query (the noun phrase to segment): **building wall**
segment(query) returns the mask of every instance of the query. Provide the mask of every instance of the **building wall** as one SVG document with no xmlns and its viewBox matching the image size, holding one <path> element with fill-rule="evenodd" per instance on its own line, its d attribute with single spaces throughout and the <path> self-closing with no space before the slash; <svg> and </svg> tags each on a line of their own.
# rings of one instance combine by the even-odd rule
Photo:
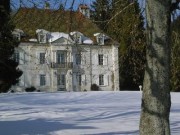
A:
<svg viewBox="0 0 180 135">
<path fill-rule="evenodd" d="M 27 88 L 33 86 L 38 90 L 43 91 L 48 91 L 52 92 L 64 89 L 64 90 L 69 91 L 89 91 L 92 84 L 97 84 L 101 90 L 119 90 L 119 82 L 118 49 L 116 46 L 112 45 L 107 46 L 103 45 L 102 46 L 98 45 L 77 45 L 79 46 L 71 45 L 49 44 L 25 43 L 21 43 L 16 50 L 20 54 L 20 58 L 19 67 L 23 72 L 20 82 L 18 86 L 13 86 L 13 90 L 14 89 L 18 91 L 23 91 Z M 58 68 L 52 67 L 52 63 L 57 63 L 56 58 L 57 57 L 56 53 L 61 50 L 66 52 L 66 63 L 71 64 L 72 62 L 73 67 Z M 65 86 L 57 86 L 57 75 L 61 75 L 59 74 L 64 74 L 66 79 Z M 40 86 L 40 75 L 45 75 L 46 81 L 46 86 Z M 45 64 L 40 64 L 39 53 L 45 53 Z M 99 75 L 104 75 L 104 85 L 99 85 Z M 81 64 L 77 65 L 76 62 L 76 54 L 80 54 L 81 58 Z M 103 65 L 99 65 L 99 54 L 103 54 Z M 81 75 L 81 85 L 79 85 L 79 80 L 78 75 Z"/>
</svg>

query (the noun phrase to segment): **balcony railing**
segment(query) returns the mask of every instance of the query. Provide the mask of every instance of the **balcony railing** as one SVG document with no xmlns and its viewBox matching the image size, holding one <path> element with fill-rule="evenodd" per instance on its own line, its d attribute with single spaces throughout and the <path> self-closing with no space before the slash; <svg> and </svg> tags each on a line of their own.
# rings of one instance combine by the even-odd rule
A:
<svg viewBox="0 0 180 135">
<path fill-rule="evenodd" d="M 73 68 L 73 63 L 71 62 L 66 62 L 62 63 L 51 63 L 51 68 Z"/>
</svg>

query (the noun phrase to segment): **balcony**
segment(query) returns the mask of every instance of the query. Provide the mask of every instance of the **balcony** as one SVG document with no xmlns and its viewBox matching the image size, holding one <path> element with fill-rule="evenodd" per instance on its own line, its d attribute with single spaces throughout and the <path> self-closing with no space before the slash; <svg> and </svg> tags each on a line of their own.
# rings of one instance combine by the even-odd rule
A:
<svg viewBox="0 0 180 135">
<path fill-rule="evenodd" d="M 70 69 L 73 68 L 73 63 L 71 62 L 65 62 L 63 63 L 51 63 L 51 68 L 55 68 L 59 69 L 60 68 L 66 68 Z"/>
</svg>

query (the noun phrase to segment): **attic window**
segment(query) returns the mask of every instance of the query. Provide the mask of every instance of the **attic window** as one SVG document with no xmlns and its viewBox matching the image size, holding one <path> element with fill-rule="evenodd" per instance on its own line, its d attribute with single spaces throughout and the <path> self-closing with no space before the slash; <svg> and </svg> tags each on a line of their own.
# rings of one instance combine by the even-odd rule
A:
<svg viewBox="0 0 180 135">
<path fill-rule="evenodd" d="M 104 36 L 97 36 L 97 43 L 100 45 L 104 45 Z"/>
<path fill-rule="evenodd" d="M 25 36 L 25 32 L 24 34 L 23 30 L 18 29 L 14 29 L 12 33 L 14 39 L 20 41 L 22 36 Z"/>
<path fill-rule="evenodd" d="M 40 43 L 46 43 L 46 34 L 40 33 L 38 34 L 39 42 Z"/>
<path fill-rule="evenodd" d="M 82 33 L 78 32 L 72 32 L 71 35 L 73 35 L 73 38 L 76 44 L 81 44 L 82 42 Z"/>
<path fill-rule="evenodd" d="M 77 35 L 75 39 L 77 44 L 81 44 L 82 42 L 82 36 L 78 35 L 80 36 Z"/>
<path fill-rule="evenodd" d="M 16 40 L 20 41 L 21 40 L 21 36 L 20 33 L 15 33 L 17 34 L 13 34 L 13 38 Z"/>
</svg>

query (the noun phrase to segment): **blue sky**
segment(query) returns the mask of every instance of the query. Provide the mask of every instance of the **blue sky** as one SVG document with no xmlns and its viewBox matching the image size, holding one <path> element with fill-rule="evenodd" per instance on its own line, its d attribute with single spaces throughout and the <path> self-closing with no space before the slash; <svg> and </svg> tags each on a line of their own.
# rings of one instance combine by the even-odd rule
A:
<svg viewBox="0 0 180 135">
<path fill-rule="evenodd" d="M 45 1 L 49 2 L 51 6 L 52 10 L 53 9 L 59 8 L 58 7 L 60 4 L 61 2 L 64 6 L 65 4 L 66 9 L 69 9 L 71 7 L 73 0 L 11 0 L 11 4 L 13 9 L 18 9 L 20 4 L 20 1 L 22 1 L 22 6 L 29 7 L 33 7 L 35 3 L 38 7 L 39 7 L 43 8 L 44 6 Z M 75 2 L 73 6 L 73 8 L 75 11 L 76 9 L 77 11 L 78 5 L 83 3 L 89 5 L 94 1 L 96 0 L 75 0 Z M 141 9 L 145 7 L 144 2 L 145 4 L 145 0 L 138 0 L 139 2 L 140 7 Z M 178 13 L 179 15 L 179 12 Z"/>
<path fill-rule="evenodd" d="M 49 2 L 52 9 L 57 8 L 60 4 L 61 2 L 64 6 L 65 4 L 65 6 L 67 9 L 71 7 L 73 0 L 22 0 L 22 6 L 30 7 L 34 6 L 34 4 L 38 6 L 39 7 L 43 7 L 45 2 L 45 1 Z M 93 0 L 75 0 L 73 7 L 73 9 L 75 9 L 76 10 L 79 4 L 82 3 L 89 5 L 93 2 L 91 1 L 95 1 Z M 20 5 L 20 0 L 11 0 L 11 4 L 13 9 L 17 9 Z"/>
<path fill-rule="evenodd" d="M 11 4 L 13 9 L 15 9 L 19 8 L 20 4 L 20 1 L 22 1 L 22 6 L 30 7 L 34 6 L 34 4 L 38 5 L 38 7 L 43 7 L 45 2 L 46 1 L 50 3 L 52 9 L 57 8 L 60 4 L 61 2 L 64 6 L 65 4 L 65 6 L 67 9 L 70 8 L 73 1 L 74 0 L 11 0 Z M 79 4 L 82 3 L 89 5 L 94 1 L 96 0 L 75 0 L 75 2 L 73 8 L 74 9 L 76 10 Z M 144 0 L 139 0 L 141 9 L 143 6 L 144 8 L 144 4 L 142 4 L 146 1 Z"/>
</svg>

